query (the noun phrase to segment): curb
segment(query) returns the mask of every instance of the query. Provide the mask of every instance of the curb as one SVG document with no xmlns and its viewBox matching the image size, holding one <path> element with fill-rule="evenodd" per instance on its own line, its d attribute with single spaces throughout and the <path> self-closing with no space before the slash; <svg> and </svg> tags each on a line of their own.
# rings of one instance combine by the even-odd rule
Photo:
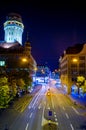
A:
<svg viewBox="0 0 86 130">
<path fill-rule="evenodd" d="M 78 106 L 86 109 L 86 106 L 83 104 L 81 104 L 76 100 L 71 97 L 72 96 L 66 95 L 73 103 L 74 105 L 78 105 Z"/>
</svg>

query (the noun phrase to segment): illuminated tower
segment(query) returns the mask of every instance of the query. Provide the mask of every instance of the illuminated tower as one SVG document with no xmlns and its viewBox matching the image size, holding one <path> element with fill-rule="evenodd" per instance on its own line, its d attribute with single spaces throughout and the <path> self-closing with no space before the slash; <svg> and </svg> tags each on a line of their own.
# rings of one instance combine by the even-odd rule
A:
<svg viewBox="0 0 86 130">
<path fill-rule="evenodd" d="M 24 26 L 22 22 L 22 19 L 20 15 L 15 13 L 11 13 L 9 14 L 8 14 L 6 22 L 4 24 L 5 37 L 4 38 L 5 42 L 10 43 L 15 43 L 16 41 L 20 43 L 22 46 L 22 36 L 24 28 Z"/>
</svg>

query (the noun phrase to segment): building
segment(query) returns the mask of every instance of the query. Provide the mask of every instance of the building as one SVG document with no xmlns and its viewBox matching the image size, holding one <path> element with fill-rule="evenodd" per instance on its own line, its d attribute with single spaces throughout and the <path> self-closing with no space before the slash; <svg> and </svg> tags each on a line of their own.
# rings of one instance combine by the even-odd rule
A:
<svg viewBox="0 0 86 130">
<path fill-rule="evenodd" d="M 24 29 L 24 27 L 21 16 L 19 14 L 11 13 L 7 15 L 9 16 L 6 17 L 6 22 L 4 24 L 4 29 L 5 33 L 4 40 L 6 43 L 15 43 L 17 40 L 22 46 L 22 36 Z"/>
<path fill-rule="evenodd" d="M 36 69 L 36 72 L 34 76 L 34 82 L 40 83 L 38 82 L 47 83 L 48 83 L 50 76 L 50 68 L 47 66 L 42 65 L 38 65 Z"/>
<path fill-rule="evenodd" d="M 71 88 L 72 86 L 76 81 L 77 76 L 84 76 L 86 79 L 86 43 L 82 43 L 84 44 L 75 44 L 74 46 L 70 47 L 69 47 L 65 50 L 63 54 L 60 58 L 59 60 L 60 70 L 61 80 L 64 90 L 65 88 L 68 93 L 72 92 L 71 91 Z"/>
<path fill-rule="evenodd" d="M 34 71 L 35 66 L 36 68 L 36 62 L 31 53 L 31 46 L 29 41 L 27 37 L 27 39 L 25 43 L 22 43 L 22 36 L 24 29 L 24 27 L 21 16 L 18 14 L 14 13 L 10 13 L 6 18 L 6 20 L 4 24 L 4 29 L 5 33 L 4 37 L 4 41 L 0 41 L 0 71 L 1 69 L 0 73 L 2 73 L 3 69 L 4 68 L 5 68 L 7 72 L 16 69 L 14 70 L 24 69 L 30 72 L 31 75 Z"/>
</svg>

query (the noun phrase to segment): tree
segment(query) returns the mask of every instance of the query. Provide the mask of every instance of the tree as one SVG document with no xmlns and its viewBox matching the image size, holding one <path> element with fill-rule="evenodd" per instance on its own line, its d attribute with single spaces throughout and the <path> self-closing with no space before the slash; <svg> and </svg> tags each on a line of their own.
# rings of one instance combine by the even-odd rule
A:
<svg viewBox="0 0 86 130">
<path fill-rule="evenodd" d="M 28 75 L 30 75 L 28 71 L 24 70 L 21 70 L 17 73 L 16 78 L 17 79 L 19 79 L 17 80 L 22 79 L 23 80 L 25 85 L 24 86 L 25 90 L 27 91 L 28 90 L 28 86 L 32 87 L 31 86 L 32 82 L 32 78 Z"/>
<path fill-rule="evenodd" d="M 79 95 L 80 93 L 79 89 L 83 87 L 85 82 L 85 77 L 81 76 L 78 76 L 77 79 L 78 93 Z"/>
<path fill-rule="evenodd" d="M 28 91 L 28 87 L 31 87 L 32 85 L 32 78 L 28 76 L 24 78 L 25 84 L 25 90 Z"/>
<path fill-rule="evenodd" d="M 86 79 L 83 86 L 82 85 L 83 94 L 86 93 Z"/>
<path fill-rule="evenodd" d="M 29 70 L 22 69 L 24 70 L 15 70 L 8 73 L 9 81 L 10 87 L 11 87 L 13 92 L 14 92 L 13 89 L 14 91 L 14 87 L 16 91 L 17 87 L 16 89 L 17 85 L 18 87 L 22 88 L 24 84 L 24 88 L 27 92 L 28 88 L 28 86 L 31 86 L 32 84 L 32 77 L 31 79 L 30 74 Z M 15 83 L 14 81 L 15 79 Z M 20 82 L 20 83 L 19 84 L 19 82 Z M 14 84 L 15 84 L 15 85 L 14 86 Z"/>
<path fill-rule="evenodd" d="M 5 77 L 1 78 L 0 79 L 0 108 L 4 108 L 8 107 L 8 103 L 9 103 L 11 99 L 10 98 L 10 90 L 8 84 L 8 79 Z"/>
<path fill-rule="evenodd" d="M 18 88 L 22 90 L 23 89 L 24 89 L 25 84 L 23 79 L 21 78 L 17 80 L 16 83 Z"/>
</svg>

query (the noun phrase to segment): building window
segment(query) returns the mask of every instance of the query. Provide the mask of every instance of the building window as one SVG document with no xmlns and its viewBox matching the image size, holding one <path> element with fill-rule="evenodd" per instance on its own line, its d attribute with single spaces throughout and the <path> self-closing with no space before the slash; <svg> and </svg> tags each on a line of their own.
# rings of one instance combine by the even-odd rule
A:
<svg viewBox="0 0 86 130">
<path fill-rule="evenodd" d="M 85 74 L 85 70 L 79 70 L 79 75 L 84 75 Z"/>
<path fill-rule="evenodd" d="M 83 67 L 85 68 L 85 63 L 80 63 L 79 66 L 80 68 Z"/>
<path fill-rule="evenodd" d="M 79 56 L 79 60 L 85 60 L 85 56 Z"/>
<path fill-rule="evenodd" d="M 77 66 L 77 64 L 71 64 L 71 68 L 76 68 Z"/>
<path fill-rule="evenodd" d="M 5 61 L 0 61 L 0 66 L 5 66 Z"/>
</svg>

